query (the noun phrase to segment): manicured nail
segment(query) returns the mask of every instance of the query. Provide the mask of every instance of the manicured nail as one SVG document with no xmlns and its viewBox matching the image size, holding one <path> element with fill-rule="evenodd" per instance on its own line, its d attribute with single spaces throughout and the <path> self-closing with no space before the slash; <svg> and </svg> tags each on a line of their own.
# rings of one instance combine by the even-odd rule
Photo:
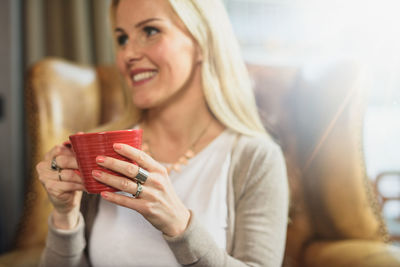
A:
<svg viewBox="0 0 400 267">
<path fill-rule="evenodd" d="M 114 149 L 118 150 L 122 149 L 122 145 L 118 143 L 116 143 L 113 145 Z"/>
<path fill-rule="evenodd" d="M 107 198 L 109 197 L 109 193 L 105 191 L 104 191 L 100 193 L 102 197 L 106 199 Z"/>
<path fill-rule="evenodd" d="M 97 156 L 96 158 L 96 162 L 100 163 L 104 163 L 105 159 L 105 157 L 103 156 Z"/>
<path fill-rule="evenodd" d="M 97 178 L 101 177 L 102 174 L 101 171 L 97 170 L 93 170 L 92 173 L 92 175 L 95 177 L 99 177 Z"/>
</svg>

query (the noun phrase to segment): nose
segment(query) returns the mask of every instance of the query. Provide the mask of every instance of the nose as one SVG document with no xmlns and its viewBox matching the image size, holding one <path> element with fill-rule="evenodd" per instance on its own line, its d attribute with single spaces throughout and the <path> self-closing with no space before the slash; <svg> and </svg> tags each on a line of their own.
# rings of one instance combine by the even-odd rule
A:
<svg viewBox="0 0 400 267">
<path fill-rule="evenodd" d="M 126 64 L 132 64 L 138 61 L 140 61 L 142 57 L 143 57 L 138 45 L 135 45 L 133 42 L 129 44 L 123 49 L 123 54 L 124 60 Z"/>
</svg>

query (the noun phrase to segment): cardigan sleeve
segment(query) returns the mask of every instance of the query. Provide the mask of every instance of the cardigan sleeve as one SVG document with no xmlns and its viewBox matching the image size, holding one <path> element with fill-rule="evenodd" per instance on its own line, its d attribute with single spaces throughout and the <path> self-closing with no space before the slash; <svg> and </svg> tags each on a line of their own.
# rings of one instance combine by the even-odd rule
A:
<svg viewBox="0 0 400 267">
<path fill-rule="evenodd" d="M 49 229 L 47 237 L 46 244 L 45 248 L 41 256 L 40 267 L 65 266 L 88 266 L 88 264 L 84 251 L 86 244 L 84 233 L 84 220 L 82 214 L 80 214 L 77 226 L 73 229 L 69 230 L 65 230 L 57 229 L 53 226 L 51 215 L 48 220 Z"/>
<path fill-rule="evenodd" d="M 281 266 L 284 253 L 288 213 L 288 188 L 285 163 L 280 148 L 275 144 L 271 142 L 265 145 L 258 140 L 250 141 L 240 142 L 232 158 L 232 162 L 234 170 L 233 177 L 235 200 L 235 221 L 232 251 L 230 255 L 224 250 L 217 246 L 208 232 L 197 220 L 194 213 L 186 231 L 180 236 L 173 238 L 164 237 L 181 265 L 201 266 Z"/>
<path fill-rule="evenodd" d="M 280 147 L 271 141 L 264 146 L 263 143 L 258 142 L 247 145 L 242 154 L 247 156 L 252 160 L 247 162 L 241 157 L 242 166 L 238 168 L 235 174 L 238 180 L 239 187 L 235 186 L 235 226 L 233 240 L 232 255 L 236 258 L 248 263 L 253 266 L 281 266 L 284 255 L 288 218 L 289 202 L 289 193 L 287 175 L 285 162 Z"/>
</svg>

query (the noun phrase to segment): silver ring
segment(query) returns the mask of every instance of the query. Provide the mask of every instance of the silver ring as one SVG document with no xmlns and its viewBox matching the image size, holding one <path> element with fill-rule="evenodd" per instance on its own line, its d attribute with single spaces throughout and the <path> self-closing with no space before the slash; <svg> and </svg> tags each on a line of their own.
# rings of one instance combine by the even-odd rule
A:
<svg viewBox="0 0 400 267">
<path fill-rule="evenodd" d="M 63 182 L 61 181 L 63 181 L 61 175 L 61 173 L 62 169 L 60 168 L 58 168 L 58 175 L 59 181 Z"/>
<path fill-rule="evenodd" d="M 144 184 L 146 181 L 149 175 L 149 172 L 145 170 L 144 169 L 139 167 L 138 172 L 138 174 L 133 178 L 139 183 L 140 183 Z"/>
<path fill-rule="evenodd" d="M 56 156 L 54 157 L 53 158 L 51 162 L 51 169 L 55 171 L 59 170 L 61 168 L 57 165 L 56 160 Z"/>
<path fill-rule="evenodd" d="M 137 187 L 138 185 L 136 193 L 133 195 L 132 194 L 133 198 L 138 198 L 140 194 L 143 190 L 143 188 L 140 182 L 137 182 Z"/>
</svg>

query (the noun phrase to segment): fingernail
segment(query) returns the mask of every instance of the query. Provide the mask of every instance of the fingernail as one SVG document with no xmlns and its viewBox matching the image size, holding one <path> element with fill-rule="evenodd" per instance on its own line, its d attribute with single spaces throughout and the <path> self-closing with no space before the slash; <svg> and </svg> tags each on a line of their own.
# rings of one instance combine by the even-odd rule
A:
<svg viewBox="0 0 400 267">
<path fill-rule="evenodd" d="M 108 192 L 104 191 L 100 193 L 103 198 L 108 198 L 109 195 Z"/>
<path fill-rule="evenodd" d="M 93 170 L 92 173 L 93 176 L 96 177 L 101 177 L 102 174 L 101 171 L 97 170 Z"/>
<path fill-rule="evenodd" d="M 113 145 L 114 149 L 118 150 L 122 149 L 122 145 L 117 143 Z"/>
<path fill-rule="evenodd" d="M 96 162 L 100 163 L 104 163 L 105 159 L 105 157 L 103 156 L 97 156 L 96 158 Z"/>
</svg>

